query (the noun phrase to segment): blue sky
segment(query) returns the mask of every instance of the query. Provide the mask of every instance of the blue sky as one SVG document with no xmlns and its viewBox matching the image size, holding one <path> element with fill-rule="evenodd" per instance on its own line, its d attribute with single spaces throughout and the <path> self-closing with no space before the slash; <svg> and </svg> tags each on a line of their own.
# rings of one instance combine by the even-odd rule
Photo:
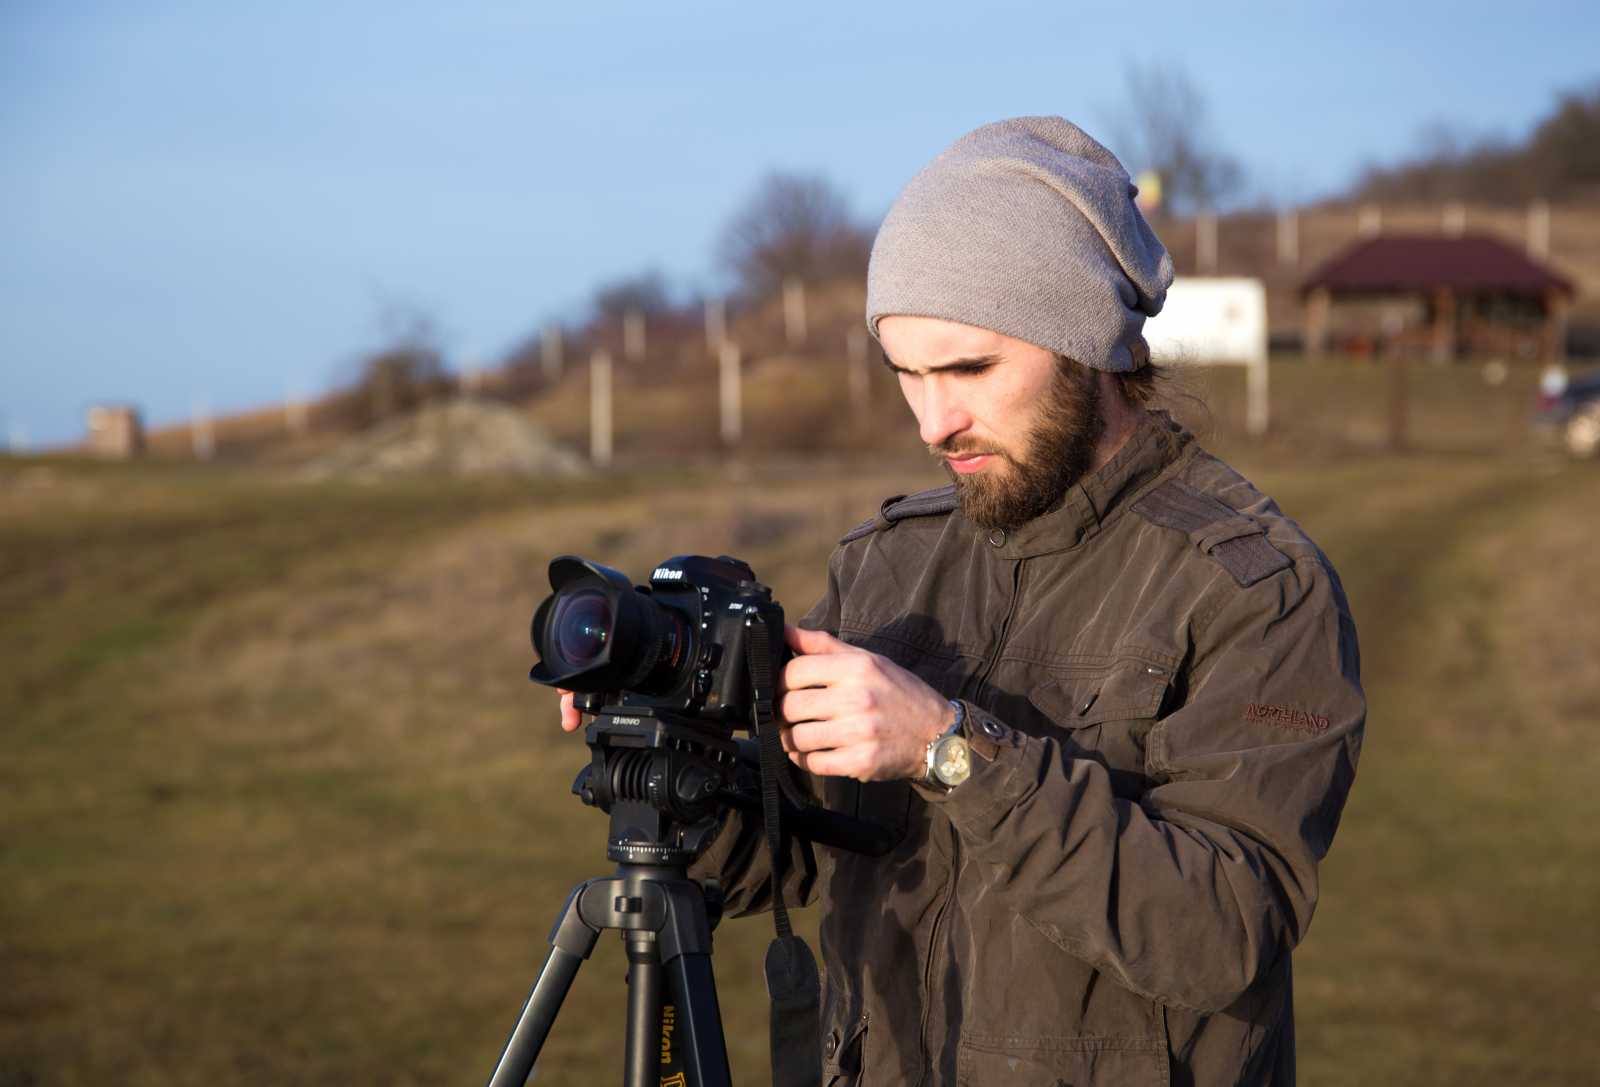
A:
<svg viewBox="0 0 1600 1087">
<path fill-rule="evenodd" d="M 1521 136 L 1564 90 L 1600 79 L 1600 9 L 1591 3 L 1146 3 L 1142 5 L 877 3 L 560 5 L 543 3 L 85 3 L 0 0 L 0 436 L 16 428 L 34 445 L 75 440 L 90 402 L 133 400 L 155 424 L 184 418 L 198 399 L 221 412 L 327 388 L 382 339 L 385 308 L 411 306 L 436 320 L 452 362 L 495 359 L 550 318 L 577 316 L 597 283 L 653 266 L 687 288 L 717 289 L 715 243 L 722 224 L 768 169 L 821 171 L 842 188 L 863 218 L 877 218 L 920 164 L 969 128 L 1008 115 L 1059 112 L 1107 141 L 1130 63 L 1181 64 L 1208 97 L 1214 141 L 1243 162 L 1253 192 L 1282 203 L 1310 199 L 1345 185 L 1364 163 L 1406 155 L 1425 126 L 1442 121 L 1468 133 Z"/>
</svg>

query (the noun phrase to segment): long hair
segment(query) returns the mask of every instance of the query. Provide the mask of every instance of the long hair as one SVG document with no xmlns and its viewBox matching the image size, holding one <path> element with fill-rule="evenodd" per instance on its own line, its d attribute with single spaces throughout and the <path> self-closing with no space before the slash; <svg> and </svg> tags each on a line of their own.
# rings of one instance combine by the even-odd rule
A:
<svg viewBox="0 0 1600 1087">
<path fill-rule="evenodd" d="M 1132 370 L 1113 373 L 1127 402 L 1140 407 L 1149 406 L 1172 376 L 1170 368 L 1152 360 L 1148 344 L 1142 336 L 1137 336 L 1129 349 L 1138 366 Z M 1056 357 L 1060 365 L 1082 365 L 1069 357 L 1058 353 Z"/>
</svg>

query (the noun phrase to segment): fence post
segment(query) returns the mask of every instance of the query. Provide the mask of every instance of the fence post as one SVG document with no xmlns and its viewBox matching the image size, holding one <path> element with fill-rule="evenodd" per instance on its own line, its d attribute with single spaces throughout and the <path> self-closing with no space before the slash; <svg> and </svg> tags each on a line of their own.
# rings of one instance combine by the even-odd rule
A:
<svg viewBox="0 0 1600 1087">
<path fill-rule="evenodd" d="M 644 313 L 636 309 L 630 309 L 623 316 L 623 343 L 625 360 L 629 362 L 640 362 L 646 354 L 646 323 Z"/>
<path fill-rule="evenodd" d="M 546 380 L 552 383 L 560 380 L 563 368 L 562 331 L 559 324 L 551 323 L 546 325 L 541 336 L 540 348 L 542 373 Z"/>
<path fill-rule="evenodd" d="M 852 406 L 858 414 L 865 414 L 868 407 L 869 393 L 868 362 L 868 337 L 866 331 L 859 327 L 853 327 L 847 335 L 847 385 Z"/>
<path fill-rule="evenodd" d="M 726 335 L 726 309 L 723 299 L 707 299 L 705 303 L 705 330 L 707 351 L 708 355 L 716 356 L 719 352 Z"/>
<path fill-rule="evenodd" d="M 1268 360 L 1263 356 L 1248 362 L 1246 369 L 1247 388 L 1246 413 L 1246 431 L 1253 437 L 1260 437 L 1267 434 L 1270 408 Z"/>
<path fill-rule="evenodd" d="M 786 339 L 789 347 L 796 348 L 801 346 L 805 343 L 807 336 L 805 294 L 804 285 L 798 278 L 790 278 L 785 280 L 783 287 L 783 302 Z"/>
<path fill-rule="evenodd" d="M 1548 202 L 1540 198 L 1529 205 L 1527 249 L 1531 257 L 1542 260 L 1548 259 L 1550 244 L 1550 207 Z"/>
<path fill-rule="evenodd" d="M 309 411 L 305 398 L 301 395 L 298 382 L 291 382 L 287 390 L 285 401 L 285 423 L 288 433 L 292 436 L 302 436 L 309 428 Z"/>
<path fill-rule="evenodd" d="M 1312 289 L 1307 296 L 1304 311 L 1303 351 L 1308 360 L 1319 360 L 1326 350 L 1330 311 L 1332 298 L 1329 288 L 1320 286 Z"/>
<path fill-rule="evenodd" d="M 741 357 L 738 345 L 725 339 L 720 350 L 719 367 L 719 392 L 721 427 L 721 437 L 725 445 L 732 446 L 738 444 L 742 436 L 741 369 Z"/>
<path fill-rule="evenodd" d="M 591 399 L 591 460 L 597 467 L 604 468 L 611 466 L 613 451 L 613 422 L 612 361 L 608 353 L 596 350 L 592 356 L 590 369 Z"/>
<path fill-rule="evenodd" d="M 203 397 L 196 397 L 193 403 L 191 430 L 192 451 L 197 460 L 207 461 L 211 459 L 215 450 L 215 438 L 207 400 Z"/>
<path fill-rule="evenodd" d="M 1213 211 L 1205 210 L 1198 214 L 1196 220 L 1197 266 L 1199 274 L 1214 274 L 1217 266 L 1218 229 L 1217 218 Z"/>
<path fill-rule="evenodd" d="M 1288 267 L 1298 266 L 1299 260 L 1299 231 L 1298 212 L 1294 209 L 1286 209 L 1279 212 L 1277 227 L 1277 245 L 1279 264 Z"/>
</svg>

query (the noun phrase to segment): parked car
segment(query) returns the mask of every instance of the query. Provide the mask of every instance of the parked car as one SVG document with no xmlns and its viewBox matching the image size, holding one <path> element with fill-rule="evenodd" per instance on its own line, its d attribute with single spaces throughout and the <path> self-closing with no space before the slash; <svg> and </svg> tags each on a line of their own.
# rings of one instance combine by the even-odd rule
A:
<svg viewBox="0 0 1600 1087">
<path fill-rule="evenodd" d="M 1533 416 L 1534 425 L 1558 440 L 1569 455 L 1581 458 L 1600 458 L 1600 367 L 1569 376 L 1564 370 L 1552 370 L 1542 378 Z"/>
</svg>

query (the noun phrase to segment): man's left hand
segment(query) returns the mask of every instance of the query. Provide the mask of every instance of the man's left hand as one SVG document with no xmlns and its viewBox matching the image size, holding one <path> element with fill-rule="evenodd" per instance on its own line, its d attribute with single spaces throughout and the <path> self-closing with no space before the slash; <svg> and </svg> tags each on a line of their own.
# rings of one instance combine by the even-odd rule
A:
<svg viewBox="0 0 1600 1087">
<path fill-rule="evenodd" d="M 952 723 L 956 714 L 948 701 L 918 677 L 883 656 L 852 646 L 824 632 L 804 630 L 789 624 L 785 631 L 786 641 L 796 655 L 784 668 L 780 685 L 783 746 L 796 766 L 818 775 L 848 777 L 863 781 L 921 778 L 925 772 L 927 745 Z"/>
</svg>

